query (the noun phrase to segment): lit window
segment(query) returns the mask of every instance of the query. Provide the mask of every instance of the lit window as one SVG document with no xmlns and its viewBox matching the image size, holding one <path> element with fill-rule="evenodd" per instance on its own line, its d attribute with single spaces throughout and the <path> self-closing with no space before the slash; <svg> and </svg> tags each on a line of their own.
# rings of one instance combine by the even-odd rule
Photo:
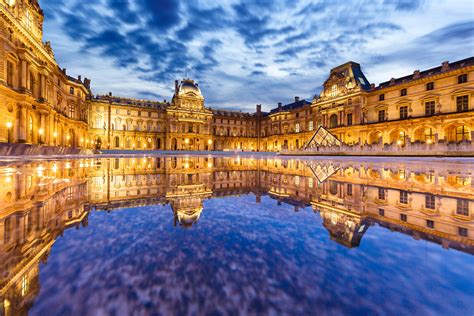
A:
<svg viewBox="0 0 474 316">
<path fill-rule="evenodd" d="M 294 178 L 295 182 L 295 185 L 298 186 L 299 186 L 300 182 L 300 177 L 299 176 L 295 176 L 295 180 Z"/>
<path fill-rule="evenodd" d="M 298 123 L 296 123 L 295 128 L 295 132 L 298 133 L 300 132 L 300 124 Z"/>
<path fill-rule="evenodd" d="M 308 126 L 309 130 L 309 131 L 313 131 L 314 127 L 313 125 L 313 121 L 309 121 L 309 128 Z"/>
<path fill-rule="evenodd" d="M 338 89 L 336 84 L 334 84 L 333 86 L 332 84 L 331 91 L 331 96 L 333 97 L 337 96 L 338 92 Z"/>
<path fill-rule="evenodd" d="M 32 18 L 31 14 L 29 10 L 27 10 L 26 13 L 26 27 L 29 29 L 31 29 L 32 23 Z"/>
<path fill-rule="evenodd" d="M 309 188 L 313 188 L 314 184 L 314 182 L 313 178 L 309 178 L 308 181 L 308 186 Z"/>
</svg>

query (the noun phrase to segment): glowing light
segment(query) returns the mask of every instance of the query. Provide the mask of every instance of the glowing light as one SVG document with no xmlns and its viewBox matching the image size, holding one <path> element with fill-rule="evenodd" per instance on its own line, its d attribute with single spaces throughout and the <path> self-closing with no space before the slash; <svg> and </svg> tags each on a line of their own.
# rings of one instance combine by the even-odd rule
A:
<svg viewBox="0 0 474 316">
<path fill-rule="evenodd" d="M 6 126 L 8 129 L 12 128 L 13 125 L 12 122 L 8 122 L 7 121 Z"/>
<path fill-rule="evenodd" d="M 44 133 L 44 129 L 40 128 L 38 131 L 39 135 L 43 135 Z"/>
<path fill-rule="evenodd" d="M 68 162 L 65 164 L 65 168 L 68 169 L 72 168 L 71 167 L 71 163 L 69 162 Z"/>
<path fill-rule="evenodd" d="M 427 142 L 428 144 L 432 144 L 432 140 L 430 139 L 428 139 Z"/>
<path fill-rule="evenodd" d="M 66 138 L 68 140 L 70 140 L 70 135 L 67 135 Z"/>
<path fill-rule="evenodd" d="M 53 136 L 55 139 L 58 135 L 58 133 L 56 132 L 55 133 L 54 131 Z"/>
<path fill-rule="evenodd" d="M 212 168 L 212 163 L 210 162 L 208 162 L 207 166 L 208 168 Z"/>
<path fill-rule="evenodd" d="M 82 137 L 80 140 L 81 144 L 84 140 Z"/>
<path fill-rule="evenodd" d="M 190 165 L 188 164 L 190 163 L 186 162 L 184 164 L 184 168 L 187 169 L 188 169 Z"/>
<path fill-rule="evenodd" d="M 56 173 L 57 171 L 57 166 L 55 163 L 52 168 L 53 173 Z"/>
<path fill-rule="evenodd" d="M 187 137 L 185 140 L 186 145 L 187 144 L 189 144 L 189 139 Z"/>
<path fill-rule="evenodd" d="M 12 179 L 11 176 L 7 176 L 5 179 L 6 184 L 7 183 L 11 183 Z"/>
<path fill-rule="evenodd" d="M 44 167 L 40 165 L 40 166 L 37 167 L 37 173 L 38 177 L 42 177 L 43 175 Z"/>
<path fill-rule="evenodd" d="M 397 142 L 398 145 L 401 145 L 402 143 L 401 139 L 400 141 L 399 139 Z"/>
<path fill-rule="evenodd" d="M 210 138 L 208 141 L 209 146 L 210 145 L 212 144 L 212 140 Z"/>
</svg>

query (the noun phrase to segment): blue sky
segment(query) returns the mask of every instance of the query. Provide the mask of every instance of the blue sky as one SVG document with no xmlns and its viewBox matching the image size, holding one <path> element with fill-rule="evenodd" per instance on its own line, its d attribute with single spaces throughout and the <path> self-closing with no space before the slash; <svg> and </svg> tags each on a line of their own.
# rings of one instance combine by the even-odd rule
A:
<svg viewBox="0 0 474 316">
<path fill-rule="evenodd" d="M 334 1 L 263 0 L 259 1 L 229 0 L 220 1 L 210 0 L 183 1 L 177 0 L 39 0 L 45 12 L 45 40 L 51 40 L 57 61 L 73 76 L 81 75 L 92 79 L 93 94 L 103 94 L 110 91 L 119 96 L 171 100 L 175 79 L 190 77 L 198 80 L 209 107 L 254 111 L 256 103 L 261 103 L 266 111 L 280 102 L 289 103 L 295 95 L 308 100 L 318 93 L 331 68 L 350 60 L 360 63 L 369 81 L 375 84 L 412 73 L 416 69 L 431 68 L 446 60 L 453 61 L 474 55 L 474 3 L 470 0 L 388 0 Z"/>
</svg>

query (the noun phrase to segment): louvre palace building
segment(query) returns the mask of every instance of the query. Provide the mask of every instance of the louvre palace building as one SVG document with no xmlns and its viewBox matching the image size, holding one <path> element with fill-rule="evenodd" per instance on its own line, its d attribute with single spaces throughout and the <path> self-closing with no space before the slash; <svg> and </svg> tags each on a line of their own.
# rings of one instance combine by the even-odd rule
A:
<svg viewBox="0 0 474 316">
<path fill-rule="evenodd" d="M 393 78 L 378 85 L 371 84 L 363 73 L 360 64 L 348 62 L 330 70 L 321 93 L 308 101 L 297 97 L 289 104 L 279 104 L 268 112 L 264 112 L 261 105 L 257 105 L 254 113 L 209 108 L 205 102 L 205 93 L 194 80 L 186 79 L 175 82 L 174 94 L 170 101 L 153 101 L 116 97 L 111 93 L 101 96 L 92 95 L 90 79 L 80 77 L 72 78 L 57 63 L 50 43 L 42 40 L 44 14 L 36 0 L 0 0 L 0 143 L 99 149 L 150 150 L 202 150 L 273 151 L 302 149 L 321 125 L 346 146 L 395 146 L 402 147 L 417 144 L 428 150 L 432 146 L 471 143 L 474 120 L 472 99 L 474 94 L 474 57 L 452 62 L 440 62 L 439 66 L 425 70 L 419 70 L 400 78 Z"/>
</svg>

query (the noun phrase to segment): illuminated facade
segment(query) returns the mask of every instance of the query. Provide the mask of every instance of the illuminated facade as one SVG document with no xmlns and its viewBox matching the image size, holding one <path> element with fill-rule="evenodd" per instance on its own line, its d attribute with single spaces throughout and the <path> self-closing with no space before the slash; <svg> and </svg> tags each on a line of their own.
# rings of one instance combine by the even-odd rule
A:
<svg viewBox="0 0 474 316">
<path fill-rule="evenodd" d="M 474 57 L 449 64 L 445 62 L 442 66 L 383 83 L 376 87 L 367 80 L 358 64 L 351 62 L 332 69 L 329 77 L 324 83 L 322 92 L 310 102 L 295 97 L 293 104 L 279 105 L 268 113 L 262 112 L 259 104 L 254 114 L 231 111 L 206 109 L 200 89 L 191 79 L 176 84 L 176 91 L 171 103 L 132 100 L 103 96 L 92 99 L 90 122 L 96 122 L 92 130 L 101 148 L 122 149 L 214 150 L 262 151 L 299 150 L 304 146 L 320 125 L 327 129 L 350 149 L 371 148 L 391 148 L 395 151 L 408 147 L 423 151 L 455 151 L 465 147 L 470 149 L 474 123 L 472 99 L 474 86 Z M 106 134 L 108 142 L 109 146 L 103 146 L 103 138 Z M 187 107 L 186 102 L 193 105 Z"/>
<path fill-rule="evenodd" d="M 65 69 L 60 69 L 55 59 L 51 46 L 49 42 L 43 43 L 43 13 L 36 0 L 1 0 L 0 6 L 0 142 L 10 143 L 40 144 L 53 146 L 82 147 L 86 145 L 88 129 L 88 106 L 87 97 L 89 93 L 89 79 L 73 78 L 68 76 Z"/>
<path fill-rule="evenodd" d="M 206 108 L 204 97 L 197 83 L 189 79 L 175 82 L 175 92 L 170 102 L 150 101 L 115 97 L 111 95 L 92 97 L 89 79 L 71 78 L 57 65 L 49 42 L 42 43 L 43 12 L 36 0 L 0 0 L 0 114 L 0 143 L 18 143 L 73 147 L 77 148 L 126 149 L 274 151 L 302 149 L 319 126 L 323 126 L 344 143 L 344 150 L 388 149 L 395 151 L 408 148 L 424 151 L 451 151 L 470 150 L 474 123 L 472 98 L 474 89 L 474 57 L 450 63 L 444 62 L 441 66 L 388 81 L 377 86 L 370 84 L 357 63 L 349 62 L 332 69 L 320 93 L 311 102 L 297 98 L 290 104 L 282 104 L 268 112 L 263 112 L 258 104 L 254 113 Z"/>
</svg>

